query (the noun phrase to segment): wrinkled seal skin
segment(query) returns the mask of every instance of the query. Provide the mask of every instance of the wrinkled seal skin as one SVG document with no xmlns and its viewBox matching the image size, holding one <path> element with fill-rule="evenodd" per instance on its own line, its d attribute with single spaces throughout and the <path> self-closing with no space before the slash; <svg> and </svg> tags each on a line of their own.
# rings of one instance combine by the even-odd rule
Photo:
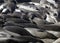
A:
<svg viewBox="0 0 60 43">
<path fill-rule="evenodd" d="M 59 38 L 52 43 L 60 43 L 60 38 Z"/>
<path fill-rule="evenodd" d="M 23 11 L 22 10 L 20 12 L 15 12 L 15 9 L 19 9 L 19 7 L 17 8 L 16 7 L 18 7 L 16 6 L 17 5 L 16 3 L 18 2 L 15 2 L 15 0 L 4 0 L 5 3 L 8 3 L 6 4 L 6 9 L 9 9 L 7 10 L 8 11 L 8 13 L 10 13 L 10 14 L 7 14 L 7 12 L 5 12 L 3 13 L 3 19 L 5 20 L 2 23 L 5 24 L 3 25 L 3 30 L 5 28 L 6 30 L 9 29 L 10 30 L 11 29 L 12 31 L 16 32 L 16 33 L 21 33 L 18 35 L 23 34 L 23 35 L 26 34 L 25 32 L 26 32 L 24 29 L 26 29 L 28 32 L 30 32 L 30 33 L 27 33 L 27 34 L 30 34 L 31 33 L 31 35 L 36 36 L 36 37 L 43 39 L 42 41 L 46 43 L 47 42 L 47 43 L 49 43 L 49 40 L 51 41 L 50 43 L 52 43 L 52 42 L 54 43 L 58 43 L 60 39 L 60 29 L 59 30 L 60 26 L 58 25 L 59 23 L 58 22 L 60 21 L 59 17 L 60 17 L 60 6 L 58 2 L 59 2 L 59 0 L 56 0 L 54 1 L 52 0 L 53 1 L 53 3 L 52 2 L 50 2 L 50 0 L 47 1 L 47 0 L 42 0 L 40 1 L 40 0 L 31 0 L 35 2 L 37 1 L 37 2 L 40 2 L 41 5 L 38 6 L 35 6 L 34 4 L 32 6 L 34 6 L 37 7 L 37 9 L 38 11 L 37 12 L 29 12 L 29 11 L 23 9 Z M 58 4 L 58 8 L 57 8 L 57 4 Z M 21 1 L 23 2 L 23 0 L 20 0 Z M 51 24 L 54 24 L 54 25 L 51 25 Z M 29 2 L 30 0 L 28 0 Z M 27 4 L 29 6 L 29 4 Z M 47 40 L 46 38 L 48 38 Z M 59 39 L 57 39 L 58 37 Z M 52 40 L 50 40 L 50 39 L 52 39 Z M 54 40 L 55 42 L 53 42 Z M 19 1 L 19 0 L 16 0 Z M 4 10 L 4 9 L 1 9 Z M 27 2 L 27 0 L 26 1 Z M 9 28 L 9 27 L 11 27 Z M 39 30 L 37 31 L 37 30 Z M 49 38 L 51 38 L 49 39 Z M 46 42 L 45 41 L 46 40 Z M 41 1 L 42 1 L 42 2 Z M 9 10 L 9 11 L 8 11 Z M 1 20 L 2 21 L 2 20 Z M 58 23 L 58 24 L 57 24 Z M 50 25 L 49 24 L 50 24 Z M 58 25 L 58 26 L 57 25 Z M 14 27 L 15 26 L 15 27 Z M 27 29 L 26 29 L 27 28 Z M 13 30 L 12 30 L 13 29 Z M 19 30 L 19 31 L 18 31 Z M 45 39 L 45 40 L 44 39 Z M 49 40 L 48 40 L 49 39 Z M 56 39 L 57 39 L 57 40 Z M 48 41 L 47 41 L 48 40 Z M 55 40 L 56 40 L 56 41 Z M 34 42 L 33 43 L 34 43 Z"/>
</svg>

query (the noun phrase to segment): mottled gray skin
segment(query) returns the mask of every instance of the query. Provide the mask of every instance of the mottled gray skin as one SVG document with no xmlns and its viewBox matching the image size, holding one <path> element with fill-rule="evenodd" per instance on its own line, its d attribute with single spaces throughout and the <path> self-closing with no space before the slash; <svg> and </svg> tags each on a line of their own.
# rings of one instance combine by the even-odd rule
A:
<svg viewBox="0 0 60 43">
<path fill-rule="evenodd" d="M 14 11 L 15 11 L 16 7 L 16 1 L 14 0 L 4 0 L 5 3 L 7 3 L 6 6 L 7 10 L 8 8 L 11 13 Z"/>
<path fill-rule="evenodd" d="M 55 39 L 40 39 L 45 43 L 51 43 L 55 41 Z"/>
<path fill-rule="evenodd" d="M 60 38 L 59 38 L 52 43 L 60 43 Z"/>
</svg>

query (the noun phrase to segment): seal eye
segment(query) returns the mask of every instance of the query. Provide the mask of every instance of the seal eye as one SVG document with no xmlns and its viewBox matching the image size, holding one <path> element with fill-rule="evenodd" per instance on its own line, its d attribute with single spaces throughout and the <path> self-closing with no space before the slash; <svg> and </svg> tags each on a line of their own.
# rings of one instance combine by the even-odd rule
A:
<svg viewBox="0 0 60 43">
<path fill-rule="evenodd" d="M 55 16 L 57 16 L 56 12 L 54 15 Z"/>
<path fill-rule="evenodd" d="M 55 2 L 58 2 L 58 0 L 55 0 Z"/>
<path fill-rule="evenodd" d="M 51 15 L 49 14 L 51 13 L 47 12 L 48 15 Z"/>
<path fill-rule="evenodd" d="M 45 6 L 45 8 L 50 8 L 46 6 Z"/>
</svg>

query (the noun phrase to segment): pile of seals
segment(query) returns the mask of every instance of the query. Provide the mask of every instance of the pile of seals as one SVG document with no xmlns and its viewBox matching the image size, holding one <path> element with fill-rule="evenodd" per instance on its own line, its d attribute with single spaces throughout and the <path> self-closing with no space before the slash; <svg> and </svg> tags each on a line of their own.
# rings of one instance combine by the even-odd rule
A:
<svg viewBox="0 0 60 43">
<path fill-rule="evenodd" d="M 56 23 L 60 24 L 59 21 L 60 21 L 59 17 L 60 13 L 58 12 L 60 12 L 59 7 L 60 9 L 58 1 L 59 2 L 59 1 L 56 0 L 54 1 L 52 0 L 52 2 L 48 0 L 41 0 L 40 3 L 33 2 L 29 2 L 17 3 L 16 0 L 15 1 L 13 0 L 8 0 L 7 2 L 6 0 L 4 4 L 3 2 L 0 6 L 0 25 L 1 29 L 7 29 L 7 30 L 11 29 L 9 30 L 22 35 L 27 35 L 25 34 L 21 34 L 23 33 L 22 30 L 24 28 L 39 28 L 40 30 L 41 32 L 42 30 L 41 34 L 37 35 L 37 36 L 41 38 L 41 40 L 45 43 L 60 43 L 59 39 L 60 41 L 60 28 L 59 30 L 60 26 L 53 26 L 53 25 L 50 27 L 46 25 L 53 24 L 58 24 Z M 56 1 L 58 2 L 54 2 Z M 14 29 L 15 29 L 15 30 L 14 31 Z M 20 29 L 20 30 L 19 31 L 19 29 Z M 25 32 L 24 31 L 24 33 L 25 33 Z M 56 41 L 55 42 L 55 40 L 56 40 Z"/>
</svg>

